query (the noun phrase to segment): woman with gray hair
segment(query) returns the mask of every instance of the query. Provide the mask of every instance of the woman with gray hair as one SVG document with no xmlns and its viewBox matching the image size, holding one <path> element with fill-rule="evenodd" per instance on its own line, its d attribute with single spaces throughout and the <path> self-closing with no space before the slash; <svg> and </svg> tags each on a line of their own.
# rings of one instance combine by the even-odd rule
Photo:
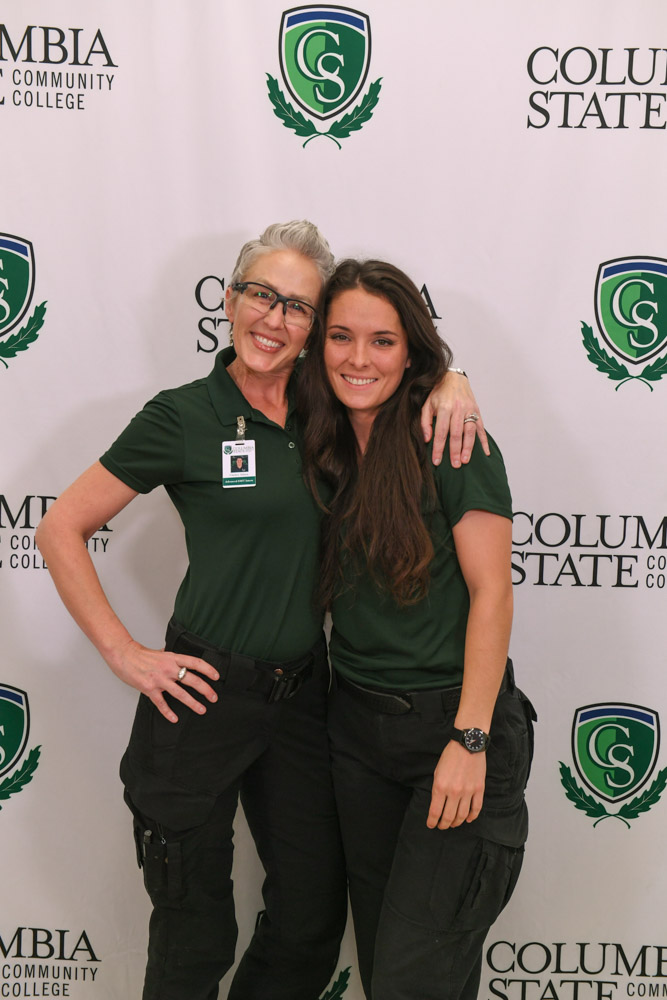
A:
<svg viewBox="0 0 667 1000">
<path fill-rule="evenodd" d="M 226 294 L 226 312 L 233 325 L 233 347 L 219 352 L 210 376 L 154 396 L 114 443 L 51 507 L 37 530 L 37 541 L 65 605 L 116 675 L 141 692 L 129 745 L 120 766 L 126 799 L 133 814 L 137 856 L 152 903 L 144 1000 L 214 1000 L 221 977 L 233 964 L 237 934 L 231 879 L 233 823 L 239 797 L 265 870 L 264 909 L 227 995 L 233 1000 L 316 1000 L 334 971 L 346 915 L 346 882 L 330 775 L 325 719 L 329 674 L 321 617 L 313 599 L 317 578 L 320 514 L 302 479 L 292 371 L 314 323 L 323 282 L 333 271 L 334 260 L 323 236 L 308 221 L 274 225 L 243 247 Z M 138 495 L 163 484 L 185 526 L 189 566 L 177 594 L 164 650 L 148 649 L 133 638 L 109 604 L 86 548 L 87 539 Z M 475 405 L 472 395 L 454 388 L 458 420 Z M 448 425 L 452 406 L 448 398 L 441 407 Z"/>
</svg>

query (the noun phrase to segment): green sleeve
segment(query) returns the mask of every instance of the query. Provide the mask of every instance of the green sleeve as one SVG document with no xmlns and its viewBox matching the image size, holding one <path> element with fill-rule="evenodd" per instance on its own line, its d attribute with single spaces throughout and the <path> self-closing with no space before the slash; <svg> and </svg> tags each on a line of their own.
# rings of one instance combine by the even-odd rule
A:
<svg viewBox="0 0 667 1000">
<path fill-rule="evenodd" d="M 450 524 L 455 525 L 467 511 L 477 508 L 512 519 L 512 501 L 504 463 L 497 445 L 489 434 L 490 456 L 486 456 L 478 442 L 475 443 L 469 464 L 453 469 L 446 456 L 440 465 L 434 469 L 437 492 L 444 512 Z"/>
<path fill-rule="evenodd" d="M 183 434 L 181 417 L 175 402 L 166 390 L 150 400 L 135 417 L 106 452 L 101 456 L 100 461 L 105 468 L 131 488 L 141 493 L 149 493 L 155 486 L 181 481 L 183 472 Z"/>
</svg>

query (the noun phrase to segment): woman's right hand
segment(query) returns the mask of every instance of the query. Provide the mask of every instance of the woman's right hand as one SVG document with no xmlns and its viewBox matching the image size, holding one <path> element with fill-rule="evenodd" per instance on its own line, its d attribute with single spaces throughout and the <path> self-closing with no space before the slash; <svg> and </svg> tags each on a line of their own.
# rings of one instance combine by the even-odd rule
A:
<svg viewBox="0 0 667 1000">
<path fill-rule="evenodd" d="M 486 772 L 486 753 L 473 754 L 452 739 L 444 749 L 435 768 L 430 807 L 427 819 L 427 827 L 432 828 L 447 829 L 459 826 L 464 822 L 471 823 L 478 817 L 483 802 Z"/>
<path fill-rule="evenodd" d="M 203 659 L 185 654 L 152 649 L 144 646 L 134 640 L 129 640 L 116 655 L 107 657 L 107 661 L 112 671 L 122 680 L 148 697 L 164 717 L 173 724 L 179 720 L 165 698 L 165 692 L 188 708 L 200 715 L 205 714 L 207 707 L 189 693 L 188 687 L 213 703 L 218 700 L 217 694 L 204 678 L 214 681 L 219 679 L 219 672 Z M 185 667 L 185 673 L 179 682 L 178 674 Z"/>
</svg>

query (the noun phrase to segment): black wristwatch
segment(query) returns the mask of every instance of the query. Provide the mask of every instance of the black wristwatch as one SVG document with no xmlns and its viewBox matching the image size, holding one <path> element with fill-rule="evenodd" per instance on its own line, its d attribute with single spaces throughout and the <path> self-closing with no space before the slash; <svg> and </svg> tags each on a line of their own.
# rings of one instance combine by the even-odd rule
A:
<svg viewBox="0 0 667 1000">
<path fill-rule="evenodd" d="M 486 751 L 489 745 L 491 740 L 490 736 L 481 729 L 473 727 L 461 730 L 462 729 L 452 728 L 453 738 L 466 748 L 471 753 L 477 753 Z"/>
</svg>

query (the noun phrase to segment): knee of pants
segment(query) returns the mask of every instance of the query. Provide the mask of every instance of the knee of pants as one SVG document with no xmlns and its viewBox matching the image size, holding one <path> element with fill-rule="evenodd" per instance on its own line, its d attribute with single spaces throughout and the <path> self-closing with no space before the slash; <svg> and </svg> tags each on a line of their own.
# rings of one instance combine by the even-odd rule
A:
<svg viewBox="0 0 667 1000">
<path fill-rule="evenodd" d="M 469 931 L 488 930 L 508 903 L 516 886 L 523 862 L 524 848 L 513 848 L 483 840 L 466 890 L 460 899 L 458 911 L 450 912 L 447 906 L 442 907 L 442 900 L 438 900 L 443 916 L 449 923 L 450 930 L 458 931 Z"/>
<path fill-rule="evenodd" d="M 344 932 L 347 918 L 347 890 L 344 872 L 341 872 L 340 881 L 335 890 L 324 893 L 310 893 L 306 884 L 301 893 L 291 892 L 288 897 L 264 890 L 264 898 L 267 908 L 259 915 L 254 938 L 261 942 L 262 946 L 273 953 L 283 953 L 292 959 L 299 955 L 313 958 L 337 952 Z M 293 877 L 298 879 L 298 874 L 294 873 Z"/>
<path fill-rule="evenodd" d="M 487 931 L 464 935 L 415 935 L 415 928 L 409 928 L 408 936 L 400 948 L 394 950 L 391 955 L 378 954 L 370 987 L 365 985 L 366 995 L 373 1000 L 441 1000 L 444 996 L 452 1000 L 477 1000 L 482 966 L 484 941 Z"/>
<path fill-rule="evenodd" d="M 517 883 L 523 860 L 523 848 L 511 848 L 480 837 L 470 836 L 464 827 L 442 832 L 441 847 L 438 857 L 431 857 L 432 866 L 431 871 L 418 873 L 411 879 L 410 871 L 399 872 L 395 863 L 385 897 L 386 903 L 399 921 L 403 918 L 435 933 L 474 932 L 491 926 L 509 900 Z M 409 882 L 417 887 L 417 892 L 410 892 Z"/>
<path fill-rule="evenodd" d="M 462 1000 L 473 1000 L 476 996 L 483 944 L 490 927 L 508 901 L 517 882 L 524 850 L 509 848 L 478 838 L 478 843 L 473 851 L 461 877 L 452 872 L 460 858 L 441 858 L 442 864 L 451 870 L 435 874 L 430 899 L 407 901 L 395 893 L 386 897 L 377 934 L 373 966 L 372 996 L 381 1000 L 401 1000 L 416 996 L 428 1000 L 442 995 L 442 983 L 448 983 L 447 995 Z"/>
<path fill-rule="evenodd" d="M 307 929 L 303 926 L 299 933 L 294 933 L 291 928 L 278 925 L 270 919 L 265 911 L 260 911 L 257 921 L 252 945 L 257 948 L 267 957 L 282 958 L 288 963 L 306 959 L 312 963 L 336 959 L 345 927 L 347 915 L 346 907 L 336 907 L 335 909 L 329 908 L 317 925 Z"/>
</svg>

